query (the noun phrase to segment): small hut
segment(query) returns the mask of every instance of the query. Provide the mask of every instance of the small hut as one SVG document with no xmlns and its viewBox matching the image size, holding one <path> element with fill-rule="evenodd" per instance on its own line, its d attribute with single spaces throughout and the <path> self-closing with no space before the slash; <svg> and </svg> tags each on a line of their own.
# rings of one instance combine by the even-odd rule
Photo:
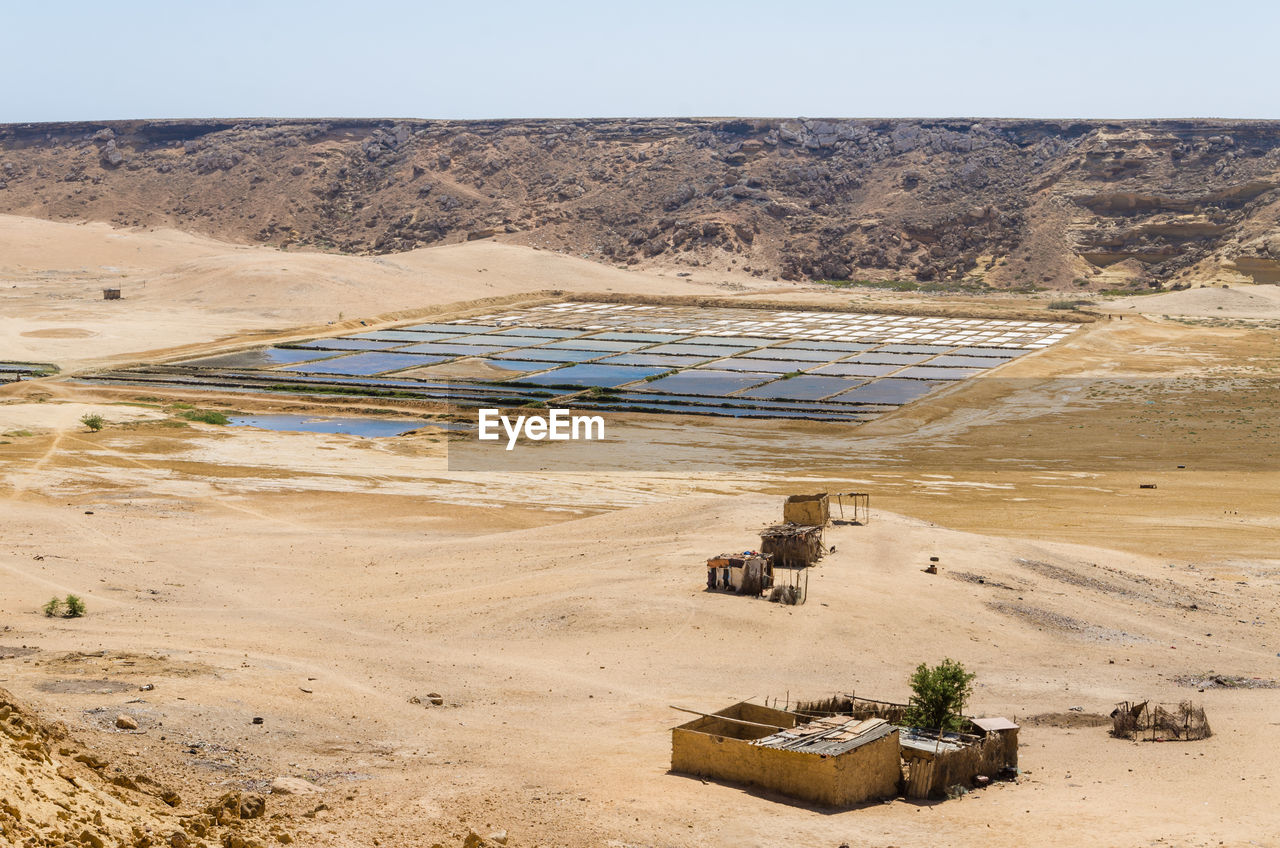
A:
<svg viewBox="0 0 1280 848">
<path fill-rule="evenodd" d="M 788 497 L 784 503 L 783 516 L 784 523 L 789 523 L 821 527 L 825 527 L 830 521 L 830 508 L 829 497 L 827 493 L 818 493 L 810 495 L 793 495 Z"/>
<path fill-rule="evenodd" d="M 769 527 L 761 532 L 761 551 L 772 556 L 774 564 L 779 567 L 794 568 L 802 568 L 816 563 L 822 556 L 825 551 L 823 543 L 823 530 L 821 526 L 788 523 Z"/>
<path fill-rule="evenodd" d="M 943 794 L 954 785 L 971 786 L 978 775 L 993 779 L 1006 770 L 1017 767 L 1017 725 L 1003 718 L 971 719 L 971 728 L 976 733 L 962 733 L 902 728 L 899 737 L 902 758 L 906 766 L 905 795 L 910 798 L 926 798 Z"/>
<path fill-rule="evenodd" d="M 103 288 L 103 300 L 118 300 L 122 298 L 121 289 L 117 287 L 118 288 Z"/>
<path fill-rule="evenodd" d="M 739 594 L 757 596 L 773 586 L 773 576 L 772 557 L 754 552 L 748 552 L 740 555 L 732 554 L 723 554 L 707 560 L 707 589 L 715 591 L 733 591 Z"/>
</svg>

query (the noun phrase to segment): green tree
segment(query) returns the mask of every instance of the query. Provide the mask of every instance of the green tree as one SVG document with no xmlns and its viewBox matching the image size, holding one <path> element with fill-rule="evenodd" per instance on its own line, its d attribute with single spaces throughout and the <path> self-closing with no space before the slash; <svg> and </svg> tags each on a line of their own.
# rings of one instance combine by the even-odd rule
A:
<svg viewBox="0 0 1280 848">
<path fill-rule="evenodd" d="M 88 413 L 80 418 L 80 422 L 86 426 L 91 431 L 96 432 L 102 429 L 105 423 L 104 418 L 100 415 L 95 413 L 89 414 Z"/>
<path fill-rule="evenodd" d="M 905 719 L 907 725 L 924 728 L 951 730 L 957 730 L 963 727 L 962 713 L 967 700 L 972 693 L 972 684 L 975 674 L 967 672 L 959 662 L 946 658 L 932 669 L 923 662 L 918 666 L 909 681 L 913 693 Z"/>
</svg>

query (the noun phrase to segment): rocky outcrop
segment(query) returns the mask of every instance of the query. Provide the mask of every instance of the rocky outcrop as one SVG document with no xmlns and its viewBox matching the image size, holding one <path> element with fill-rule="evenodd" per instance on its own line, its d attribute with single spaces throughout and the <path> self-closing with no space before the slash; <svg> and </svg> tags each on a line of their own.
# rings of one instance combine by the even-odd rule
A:
<svg viewBox="0 0 1280 848">
<path fill-rule="evenodd" d="M 247 848 L 293 841 L 280 821 L 264 821 L 267 801 L 260 796 L 236 792 L 224 795 L 202 813 L 179 809 L 180 794 L 145 774 L 128 772 L 78 743 L 61 723 L 46 723 L 0 688 L 0 844 L 36 848 L 76 845 L 98 848 L 160 848 L 166 846 L 238 845 Z"/>
<path fill-rule="evenodd" d="M 1226 272 L 1274 281 L 1278 265 L 1271 240 L 1280 230 L 1280 124 L 1267 122 L 1156 121 L 1132 122 L 943 120 L 689 120 L 427 122 L 405 121 L 148 121 L 0 126 L 0 211 L 54 218 L 102 220 L 125 226 L 166 224 L 236 240 L 349 252 L 388 252 L 444 242 L 489 238 L 568 252 L 608 263 L 723 268 L 788 279 L 905 277 L 933 283 L 978 282 L 991 286 L 1091 288 L 1124 276 L 1158 285 Z"/>
</svg>

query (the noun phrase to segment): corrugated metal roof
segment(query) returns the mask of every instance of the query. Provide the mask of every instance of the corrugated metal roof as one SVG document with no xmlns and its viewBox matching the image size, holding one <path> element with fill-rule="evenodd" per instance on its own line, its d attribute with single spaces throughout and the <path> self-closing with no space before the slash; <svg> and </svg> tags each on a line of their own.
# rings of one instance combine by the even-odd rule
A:
<svg viewBox="0 0 1280 848">
<path fill-rule="evenodd" d="M 780 749 L 792 750 L 829 756 L 842 754 L 889 735 L 895 728 L 883 719 L 875 718 L 863 720 L 838 716 L 817 720 L 755 740 L 751 744 Z"/>
<path fill-rule="evenodd" d="M 988 718 L 976 718 L 971 720 L 974 725 L 987 732 L 992 732 L 1006 730 L 1018 730 L 1019 726 L 1006 718 L 1000 717 L 990 717 Z"/>
<path fill-rule="evenodd" d="M 941 740 L 936 732 L 921 731 L 914 729 L 900 728 L 899 740 L 901 748 L 906 748 L 929 754 L 958 751 L 967 746 L 962 737 L 953 733 L 943 733 Z"/>
</svg>

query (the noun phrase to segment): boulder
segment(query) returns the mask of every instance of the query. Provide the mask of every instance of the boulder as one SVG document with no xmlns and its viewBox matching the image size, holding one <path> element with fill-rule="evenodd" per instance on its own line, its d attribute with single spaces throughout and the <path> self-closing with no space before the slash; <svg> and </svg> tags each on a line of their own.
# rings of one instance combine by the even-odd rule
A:
<svg viewBox="0 0 1280 848">
<path fill-rule="evenodd" d="M 120 166 L 124 161 L 124 157 L 117 147 L 115 141 L 111 140 L 106 143 L 101 151 L 100 158 L 101 163 L 106 167 L 114 168 Z"/>
<path fill-rule="evenodd" d="M 319 794 L 325 791 L 323 787 L 301 778 L 281 776 L 274 779 L 270 786 L 270 794 L 281 795 L 308 795 Z"/>
</svg>

